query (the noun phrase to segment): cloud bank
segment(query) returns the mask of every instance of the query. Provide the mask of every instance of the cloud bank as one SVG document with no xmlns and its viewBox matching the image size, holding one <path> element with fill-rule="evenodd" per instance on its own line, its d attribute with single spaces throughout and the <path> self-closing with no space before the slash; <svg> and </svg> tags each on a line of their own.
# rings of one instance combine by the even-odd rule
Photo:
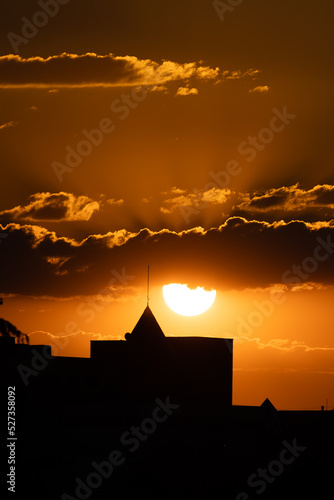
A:
<svg viewBox="0 0 334 500">
<path fill-rule="evenodd" d="M 195 189 L 191 192 L 185 189 L 181 189 L 175 186 L 169 191 L 162 192 L 160 211 L 165 214 L 177 213 L 184 214 L 186 222 L 202 212 L 209 211 L 214 207 L 221 207 L 221 215 L 227 213 L 231 216 L 239 216 L 247 219 L 264 220 L 270 222 L 281 220 L 287 221 L 300 220 L 310 222 L 334 220 L 334 185 L 327 184 L 317 185 L 309 189 L 304 189 L 297 183 L 292 185 L 253 191 L 254 192 L 236 192 L 226 188 L 214 187 L 206 190 Z"/>
<path fill-rule="evenodd" d="M 70 87 L 121 86 L 152 85 L 154 89 L 165 89 L 164 84 L 175 81 L 187 81 L 192 78 L 202 82 L 211 81 L 217 82 L 230 79 L 238 79 L 248 77 L 253 79 L 260 74 L 258 70 L 251 69 L 243 72 L 239 71 L 221 71 L 219 67 L 204 66 L 201 62 L 178 63 L 173 61 L 163 60 L 159 62 L 148 59 L 140 59 L 135 56 L 117 56 L 113 54 L 103 55 L 98 55 L 94 53 L 87 53 L 82 55 L 64 53 L 46 58 L 38 57 L 23 58 L 18 55 L 11 54 L 0 57 L 0 88 L 43 87 L 47 88 Z M 178 95 L 196 94 L 198 89 L 183 87 L 179 87 Z"/>
<path fill-rule="evenodd" d="M 318 220 L 330 220 L 334 218 L 334 186 L 329 184 L 317 185 L 309 189 L 302 189 L 298 183 L 290 186 L 277 188 L 271 188 L 266 190 L 240 194 L 239 199 L 234 208 L 234 213 L 241 216 L 258 218 L 260 216 L 265 216 L 268 220 L 282 218 L 285 220 L 294 218 L 313 221 Z"/>
<path fill-rule="evenodd" d="M 40 226 L 10 223 L 1 229 L 8 235 L 1 243 L 1 292 L 33 295 L 64 296 L 91 295 L 106 287 L 112 272 L 134 276 L 130 286 L 138 287 L 148 262 L 155 276 L 155 282 L 161 284 L 177 282 L 223 289 L 239 289 L 265 287 L 283 283 L 292 288 L 311 281 L 317 285 L 334 285 L 334 222 L 308 223 L 300 221 L 267 223 L 263 221 L 251 221 L 238 217 L 231 217 L 221 226 L 205 230 L 201 227 L 195 227 L 189 230 L 177 232 L 166 229 L 159 231 L 143 229 L 136 233 L 124 230 L 92 235 L 81 241 L 58 236 Z M 121 279 L 115 286 L 125 286 Z M 322 242 L 319 247 L 319 237 Z"/>
<path fill-rule="evenodd" d="M 31 202 L 25 206 L 17 206 L 8 210 L 0 212 L 1 217 L 19 221 L 23 220 L 30 221 L 51 221 L 55 222 L 66 221 L 89 221 L 94 213 L 99 210 L 99 202 L 93 200 L 86 196 L 76 196 L 70 193 L 62 192 L 55 193 L 43 192 L 34 194 L 30 196 Z M 116 200 L 107 200 L 111 204 L 117 204 Z"/>
</svg>

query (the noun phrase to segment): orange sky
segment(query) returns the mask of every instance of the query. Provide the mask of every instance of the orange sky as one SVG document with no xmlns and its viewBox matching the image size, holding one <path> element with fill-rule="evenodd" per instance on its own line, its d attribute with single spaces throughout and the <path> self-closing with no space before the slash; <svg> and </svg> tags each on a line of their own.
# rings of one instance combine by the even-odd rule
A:
<svg viewBox="0 0 334 500">
<path fill-rule="evenodd" d="M 166 334 L 234 337 L 234 404 L 260 404 L 268 396 L 277 408 L 320 408 L 327 399 L 334 408 L 334 348 L 330 318 L 334 279 L 334 215 L 334 175 L 331 145 L 333 125 L 332 2 L 325 0 L 319 8 L 304 2 L 243 2 L 220 18 L 212 2 L 201 0 L 161 3 L 150 1 L 71 1 L 58 6 L 56 15 L 43 17 L 45 26 L 27 28 L 22 17 L 36 23 L 41 6 L 33 1 L 19 1 L 5 5 L 0 40 L 0 150 L 2 169 L 0 207 L 0 292 L 3 297 L 2 316 L 30 335 L 31 343 L 54 343 L 58 337 L 69 336 L 63 355 L 88 356 L 90 338 L 122 338 L 134 326 L 146 304 L 146 266 L 151 264 L 151 307 Z M 173 282 L 217 289 L 217 298 L 211 310 L 194 318 L 180 317 L 168 309 L 162 298 L 162 285 Z"/>
</svg>

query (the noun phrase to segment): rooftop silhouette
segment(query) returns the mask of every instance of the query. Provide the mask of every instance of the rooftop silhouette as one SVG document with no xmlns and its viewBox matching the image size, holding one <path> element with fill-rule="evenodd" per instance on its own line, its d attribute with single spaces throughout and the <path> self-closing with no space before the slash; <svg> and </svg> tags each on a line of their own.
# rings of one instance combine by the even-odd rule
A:
<svg viewBox="0 0 334 500">
<path fill-rule="evenodd" d="M 161 341 L 165 336 L 161 328 L 151 310 L 148 304 L 143 313 L 131 333 L 127 333 L 124 338 L 127 340 L 144 343 L 154 342 Z"/>
<path fill-rule="evenodd" d="M 127 500 L 135 498 L 209 500 L 219 497 L 234 500 L 245 491 L 252 499 L 257 491 L 250 486 L 249 477 L 298 445 L 299 454 L 292 457 L 296 463 L 278 477 L 274 468 L 261 499 L 295 498 L 308 494 L 320 499 L 319 481 L 309 479 L 322 477 L 330 458 L 333 441 L 333 412 L 303 412 L 302 416 L 277 411 L 268 398 L 259 406 L 232 406 L 233 340 L 207 337 L 170 337 L 165 335 L 148 304 L 131 333 L 125 335 L 125 340 L 109 341 L 91 341 L 91 358 L 52 356 L 50 347 L 15 343 L 15 337 L 3 337 L 0 346 L 1 381 L 7 386 L 15 386 L 19 418 L 18 435 L 20 446 L 17 451 L 21 490 L 19 498 L 24 498 L 26 491 L 33 491 L 35 499 L 57 500 L 121 498 Z M 112 449 L 124 458 L 121 466 L 114 467 L 110 479 L 105 473 Z M 99 488 L 87 479 L 93 472 L 100 482 Z M 304 468 L 313 472 L 305 480 Z"/>
</svg>

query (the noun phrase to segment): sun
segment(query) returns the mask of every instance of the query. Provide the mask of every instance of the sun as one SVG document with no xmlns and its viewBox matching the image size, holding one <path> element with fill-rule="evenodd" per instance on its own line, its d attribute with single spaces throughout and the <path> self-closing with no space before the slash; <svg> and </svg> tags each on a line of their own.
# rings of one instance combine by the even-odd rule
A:
<svg viewBox="0 0 334 500">
<path fill-rule="evenodd" d="M 216 290 L 206 291 L 202 287 L 198 287 L 195 289 L 191 289 L 185 284 L 179 284 L 174 283 L 163 286 L 163 293 L 164 299 L 169 308 L 178 314 L 185 316 L 195 316 L 203 313 L 209 309 L 215 301 L 216 295 Z"/>
</svg>

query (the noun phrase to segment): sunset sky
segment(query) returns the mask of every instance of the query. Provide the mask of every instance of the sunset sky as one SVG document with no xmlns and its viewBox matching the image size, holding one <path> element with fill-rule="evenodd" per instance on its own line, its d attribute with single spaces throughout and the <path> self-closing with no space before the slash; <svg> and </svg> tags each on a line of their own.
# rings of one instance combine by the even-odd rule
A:
<svg viewBox="0 0 334 500">
<path fill-rule="evenodd" d="M 334 333 L 332 315 L 334 295 L 334 169 L 332 148 L 334 124 L 333 1 L 324 0 L 319 4 L 297 0 L 267 0 L 213 2 L 206 0 L 127 0 L 13 0 L 2 5 L 0 32 L 0 147 L 1 169 L 0 224 L 0 293 L 4 300 L 0 315 L 30 335 L 31 344 L 52 344 L 55 355 L 88 356 L 90 339 L 121 339 L 132 329 L 146 306 L 147 264 L 151 271 L 151 308 L 166 335 L 235 338 L 233 404 L 259 405 L 267 396 L 278 409 L 320 409 L 321 405 L 334 406 Z M 207 312 L 195 317 L 183 317 L 172 312 L 163 301 L 162 286 L 173 282 L 217 291 L 216 301 Z"/>
</svg>

